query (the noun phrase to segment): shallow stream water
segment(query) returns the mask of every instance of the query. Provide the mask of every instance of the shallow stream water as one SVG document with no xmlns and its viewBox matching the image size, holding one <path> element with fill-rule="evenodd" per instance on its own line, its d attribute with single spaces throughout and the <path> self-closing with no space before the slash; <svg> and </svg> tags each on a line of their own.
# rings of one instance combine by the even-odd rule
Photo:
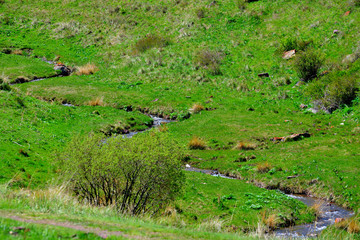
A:
<svg viewBox="0 0 360 240">
<path fill-rule="evenodd" d="M 330 225 L 334 224 L 336 218 L 342 218 L 346 219 L 353 215 L 353 212 L 350 211 L 335 204 L 321 200 L 316 198 L 303 195 L 289 194 L 285 194 L 290 197 L 297 199 L 305 204 L 310 207 L 316 204 L 321 203 L 320 211 L 321 213 L 320 217 L 313 223 L 309 224 L 305 224 L 282 228 L 275 230 L 273 233 L 275 236 L 285 238 L 302 238 L 315 237 Z M 226 176 L 214 170 L 207 170 L 194 168 L 189 165 L 187 165 L 185 169 L 188 171 L 193 171 L 208 174 L 212 176 L 225 178 L 232 179 L 237 179 L 235 178 Z"/>
</svg>

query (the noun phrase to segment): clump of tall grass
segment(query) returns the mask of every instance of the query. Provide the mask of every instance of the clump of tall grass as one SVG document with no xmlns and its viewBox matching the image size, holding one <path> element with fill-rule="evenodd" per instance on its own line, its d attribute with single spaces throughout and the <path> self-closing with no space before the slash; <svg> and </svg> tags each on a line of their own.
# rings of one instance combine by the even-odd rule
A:
<svg viewBox="0 0 360 240">
<path fill-rule="evenodd" d="M 241 142 L 238 142 L 234 148 L 234 149 L 239 150 L 255 150 L 257 146 L 256 144 L 248 142 L 244 142 L 240 141 Z"/>
<path fill-rule="evenodd" d="M 199 226 L 199 230 L 203 231 L 216 232 L 221 232 L 223 228 L 224 221 L 219 219 L 220 218 L 211 218 L 206 220 L 202 223 Z"/>
<path fill-rule="evenodd" d="M 165 47 L 170 44 L 169 40 L 163 37 L 155 35 L 150 34 L 146 36 L 137 41 L 134 47 L 133 51 L 135 54 L 142 53 L 152 48 L 159 47 L 157 48 L 164 47 Z"/>
<path fill-rule="evenodd" d="M 296 58 L 295 63 L 295 67 L 299 77 L 305 81 L 306 82 L 308 82 L 315 78 L 319 75 L 320 68 L 321 68 L 324 62 L 324 58 L 322 56 L 318 51 L 312 50 L 307 50 L 305 51 L 300 53 Z"/>
<path fill-rule="evenodd" d="M 309 45 L 310 45 L 314 42 L 312 40 L 308 40 L 308 41 L 296 38 L 297 37 L 291 37 L 284 39 L 281 43 L 280 49 L 278 49 L 282 52 L 285 51 L 296 50 L 297 52 L 300 51 L 305 51 Z"/>
<path fill-rule="evenodd" d="M 91 99 L 88 103 L 89 106 L 104 106 L 103 97 L 99 98 L 101 97 L 97 97 L 96 99 L 92 100 Z"/>
<path fill-rule="evenodd" d="M 337 228 L 346 230 L 347 232 L 351 234 L 356 233 L 360 233 L 360 224 L 358 219 L 354 218 L 355 219 L 344 219 L 341 221 L 335 223 L 335 227 Z"/>
<path fill-rule="evenodd" d="M 190 110 L 191 110 L 191 112 L 195 114 L 200 112 L 204 110 L 205 108 L 200 104 L 194 104 Z"/>
<path fill-rule="evenodd" d="M 272 167 L 272 165 L 270 163 L 266 162 L 262 163 L 258 163 L 256 166 L 256 171 L 260 173 L 265 173 L 269 172 Z"/>
<path fill-rule="evenodd" d="M 217 51 L 204 50 L 200 50 L 202 51 L 197 52 L 195 56 L 195 64 L 206 69 L 213 75 L 221 75 L 220 65 L 223 57 L 221 53 Z"/>
<path fill-rule="evenodd" d="M 194 150 L 202 150 L 206 149 L 206 145 L 205 141 L 200 138 L 196 136 L 194 136 L 190 141 L 188 144 L 189 149 Z"/>
<path fill-rule="evenodd" d="M 12 51 L 12 54 L 19 55 L 23 55 L 23 51 L 20 49 L 16 49 Z"/>
<path fill-rule="evenodd" d="M 318 219 L 323 213 L 324 203 L 325 202 L 320 200 L 316 202 L 310 207 L 310 209 Z"/>
<path fill-rule="evenodd" d="M 83 66 L 77 67 L 76 66 L 76 70 L 75 74 L 80 76 L 81 75 L 89 75 L 93 74 L 98 71 L 99 71 L 98 67 L 94 64 L 89 63 Z"/>
<path fill-rule="evenodd" d="M 279 218 L 276 214 L 272 214 L 268 215 L 266 211 L 262 211 L 264 212 L 261 212 L 261 219 L 263 224 L 264 224 L 271 230 L 275 229 L 279 223 Z"/>
</svg>

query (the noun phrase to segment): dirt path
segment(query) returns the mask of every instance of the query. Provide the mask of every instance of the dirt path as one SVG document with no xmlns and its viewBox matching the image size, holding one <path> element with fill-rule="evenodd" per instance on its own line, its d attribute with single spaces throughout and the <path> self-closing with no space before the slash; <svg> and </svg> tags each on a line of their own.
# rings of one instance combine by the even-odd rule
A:
<svg viewBox="0 0 360 240">
<path fill-rule="evenodd" d="M 4 215 L 6 216 L 1 216 L 1 217 L 14 220 L 17 221 L 36 224 L 51 225 L 51 226 L 62 227 L 68 228 L 87 233 L 92 233 L 97 235 L 105 239 L 109 236 L 119 236 L 127 238 L 136 239 L 149 239 L 143 236 L 134 236 L 126 234 L 120 231 L 113 231 L 103 230 L 99 228 L 95 228 L 81 225 L 70 222 L 62 222 L 48 219 L 34 220 L 36 219 L 24 218 L 19 216 L 13 215 Z"/>
</svg>

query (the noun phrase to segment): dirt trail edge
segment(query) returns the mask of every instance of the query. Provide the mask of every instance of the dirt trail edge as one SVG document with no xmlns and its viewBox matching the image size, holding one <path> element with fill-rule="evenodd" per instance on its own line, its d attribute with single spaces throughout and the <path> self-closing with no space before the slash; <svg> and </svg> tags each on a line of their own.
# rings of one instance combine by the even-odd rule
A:
<svg viewBox="0 0 360 240">
<path fill-rule="evenodd" d="M 87 233 L 92 233 L 97 235 L 102 238 L 106 239 L 109 236 L 119 236 L 127 238 L 136 239 L 149 239 L 143 236 L 136 236 L 128 235 L 120 231 L 113 231 L 103 230 L 99 228 L 95 228 L 81 225 L 70 222 L 57 221 L 48 219 L 34 220 L 36 219 L 24 218 L 19 216 L 13 215 L 0 215 L 0 217 L 10 219 L 17 221 L 36 224 L 52 225 L 53 226 L 69 228 Z"/>
</svg>

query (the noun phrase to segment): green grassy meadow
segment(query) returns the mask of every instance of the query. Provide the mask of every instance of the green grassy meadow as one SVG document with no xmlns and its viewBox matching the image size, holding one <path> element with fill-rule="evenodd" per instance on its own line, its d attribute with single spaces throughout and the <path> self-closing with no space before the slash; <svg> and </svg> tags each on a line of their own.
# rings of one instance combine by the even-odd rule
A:
<svg viewBox="0 0 360 240">
<path fill-rule="evenodd" d="M 335 235 L 345 239 L 360 239 L 360 184 L 359 180 L 360 160 L 360 59 L 360 2 L 356 0 L 305 1 L 285 0 L 234 1 L 184 0 L 142 1 L 49 0 L 39 1 L 0 0 L 0 183 L 3 195 L 0 199 L 0 236 L 6 239 L 16 222 L 5 218 L 5 214 L 25 214 L 30 216 L 72 221 L 101 228 L 105 222 L 113 232 L 120 229 L 131 237 L 156 237 L 162 239 L 240 239 L 263 238 L 272 225 L 281 226 L 313 222 L 316 213 L 300 202 L 290 198 L 278 191 L 307 194 L 336 203 L 354 211 L 354 231 L 330 227 L 318 238 L 333 239 Z M 78 203 L 65 191 L 60 193 L 70 202 L 48 198 L 48 192 L 61 186 L 62 166 L 58 164 L 57 157 L 74 137 L 85 137 L 94 132 L 105 137 L 148 129 L 154 123 L 149 114 L 177 121 L 168 123 L 162 130 L 188 150 L 184 163 L 197 168 L 215 170 L 238 179 L 225 179 L 194 172 L 186 172 L 186 182 L 180 195 L 157 216 L 131 217 L 117 214 L 111 207 L 102 209 Z M 37 224 L 28 224 L 29 232 L 15 237 L 59 239 L 69 238 L 75 234 L 81 239 L 98 239 L 97 235 L 67 231 L 59 227 L 48 228 Z M 302 79 L 298 69 L 301 55 L 312 52 L 322 63 L 310 80 Z M 53 66 L 43 60 L 63 63 L 76 72 L 69 76 L 59 77 Z M 86 75 L 79 70 L 88 64 L 95 65 L 98 71 Z M 190 142 L 194 137 L 201 140 L 201 149 L 192 149 Z M 295 58 L 283 59 L 283 53 L 295 49 Z M 287 136 L 305 133 L 309 136 L 293 140 Z M 312 112 L 317 107 L 327 111 Z M 9 85 L 18 82 L 19 77 L 25 83 Z M 27 82 L 38 78 L 45 78 L 41 81 Z M 41 203 L 41 194 L 46 195 Z"/>
</svg>

